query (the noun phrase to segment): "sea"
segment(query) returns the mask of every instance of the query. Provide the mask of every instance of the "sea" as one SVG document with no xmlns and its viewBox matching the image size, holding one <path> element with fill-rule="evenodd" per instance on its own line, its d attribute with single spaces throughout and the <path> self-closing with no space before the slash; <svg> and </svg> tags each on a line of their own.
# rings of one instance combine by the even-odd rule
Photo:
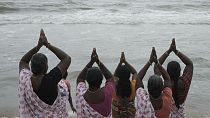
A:
<svg viewBox="0 0 210 118">
<path fill-rule="evenodd" d="M 121 51 L 125 53 L 126 59 L 139 71 L 148 60 L 153 46 L 156 48 L 158 57 L 164 53 L 169 48 L 172 38 L 176 38 L 177 49 L 189 57 L 194 62 L 194 71 L 191 86 L 185 103 L 187 114 L 187 118 L 210 118 L 210 28 L 210 0 L 0 0 L 0 90 L 0 117 L 5 118 L 12 118 L 19 117 L 18 110 L 18 80 L 19 74 L 18 65 L 21 58 L 24 54 L 32 48 L 37 45 L 40 29 L 43 28 L 50 43 L 68 53 L 72 57 L 72 62 L 68 70 L 69 74 L 67 78 L 71 84 L 71 91 L 74 102 L 75 94 L 76 79 L 79 73 L 85 66 L 88 62 L 93 48 L 96 48 L 100 59 L 107 67 L 113 73 L 119 61 Z M 49 70 L 56 66 L 59 60 L 54 54 L 44 47 L 39 51 L 47 55 L 49 62 Z M 180 62 L 183 71 L 185 66 L 177 56 L 171 53 L 163 65 L 166 67 L 167 63 L 172 60 Z M 153 73 L 153 66 L 151 66 L 148 71 L 144 79 L 145 86 L 148 79 Z M 77 116 L 73 113 L 69 107 L 69 113 L 72 118 Z"/>
</svg>

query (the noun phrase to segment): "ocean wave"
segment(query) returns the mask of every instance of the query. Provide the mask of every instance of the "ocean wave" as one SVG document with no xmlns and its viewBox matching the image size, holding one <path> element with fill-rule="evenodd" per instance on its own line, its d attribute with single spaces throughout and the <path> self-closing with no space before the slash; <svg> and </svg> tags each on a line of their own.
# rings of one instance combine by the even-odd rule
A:
<svg viewBox="0 0 210 118">
<path fill-rule="evenodd" d="M 202 4 L 204 3 L 197 4 L 183 3 L 184 4 L 176 3 L 174 4 L 163 4 L 157 5 L 151 4 L 153 5 L 147 5 L 148 10 L 149 9 L 156 10 L 166 11 L 170 11 L 183 12 L 193 10 L 203 11 L 207 11 L 210 10 L 210 4 Z"/>
<path fill-rule="evenodd" d="M 51 14 L 47 13 L 41 14 L 37 13 L 29 14 L 31 13 L 19 14 L 0 14 L 0 23 L 1 25 L 6 24 L 118 24 L 129 25 L 148 24 L 172 24 L 178 25 L 176 24 L 189 25 L 210 25 L 210 13 L 206 12 L 191 12 L 185 13 L 167 12 L 163 12 L 151 11 L 138 13 L 134 12 L 126 11 L 119 11 L 116 9 L 104 9 L 82 8 L 81 6 L 80 11 L 68 13 L 69 12 L 57 13 L 53 13 Z"/>
<path fill-rule="evenodd" d="M 153 2 L 149 0 L 143 2 L 135 0 L 135 1 L 109 0 L 105 1 L 101 0 L 85 0 L 87 1 L 79 0 L 63 0 L 65 1 L 49 0 L 44 1 L 42 0 L 33 1 L 31 0 L 10 0 L 13 2 L 8 2 L 8 0 L 4 0 L 4 2 L 0 2 L 0 25 L 9 24 L 117 24 L 128 25 L 151 24 L 168 24 L 175 25 L 179 24 L 184 25 L 210 25 L 210 2 L 206 1 L 202 2 L 191 1 L 183 1 L 183 3 L 179 1 L 174 1 L 170 2 L 166 0 L 164 1 L 157 1 Z M 4 12 L 13 12 L 6 14 Z"/>
<path fill-rule="evenodd" d="M 0 13 L 6 13 L 11 12 L 15 12 L 19 10 L 20 9 L 13 6 L 13 3 L 8 2 L 4 3 L 2 3 L 0 2 Z"/>
</svg>

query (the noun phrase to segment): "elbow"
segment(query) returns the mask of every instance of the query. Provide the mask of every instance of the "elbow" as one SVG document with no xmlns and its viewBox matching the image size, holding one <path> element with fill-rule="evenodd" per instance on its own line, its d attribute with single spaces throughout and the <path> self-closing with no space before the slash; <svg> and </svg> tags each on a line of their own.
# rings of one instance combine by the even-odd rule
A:
<svg viewBox="0 0 210 118">
<path fill-rule="evenodd" d="M 138 74 L 137 76 L 137 72 L 134 72 L 133 75 L 134 76 L 137 78 Z"/>
<path fill-rule="evenodd" d="M 67 64 L 69 64 L 70 66 L 71 62 L 71 57 L 70 56 L 66 56 L 65 61 L 66 59 Z"/>
<path fill-rule="evenodd" d="M 194 66 L 192 61 L 190 60 L 188 64 L 185 65 L 192 67 L 193 69 L 193 65 Z"/>
<path fill-rule="evenodd" d="M 137 75 L 137 71 L 135 69 L 133 75 Z"/>
<path fill-rule="evenodd" d="M 190 59 L 190 64 L 193 68 L 193 63 Z"/>
</svg>

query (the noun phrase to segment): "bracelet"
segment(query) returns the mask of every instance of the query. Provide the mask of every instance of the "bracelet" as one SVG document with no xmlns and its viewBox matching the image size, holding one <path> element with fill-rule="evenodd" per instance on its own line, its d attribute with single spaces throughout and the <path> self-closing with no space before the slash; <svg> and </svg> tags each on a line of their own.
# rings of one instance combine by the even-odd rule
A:
<svg viewBox="0 0 210 118">
<path fill-rule="evenodd" d="M 151 63 L 149 59 L 148 63 L 151 65 L 153 64 Z"/>
<path fill-rule="evenodd" d="M 46 46 L 46 48 L 49 48 L 50 44 L 51 43 L 47 43 Z"/>
</svg>

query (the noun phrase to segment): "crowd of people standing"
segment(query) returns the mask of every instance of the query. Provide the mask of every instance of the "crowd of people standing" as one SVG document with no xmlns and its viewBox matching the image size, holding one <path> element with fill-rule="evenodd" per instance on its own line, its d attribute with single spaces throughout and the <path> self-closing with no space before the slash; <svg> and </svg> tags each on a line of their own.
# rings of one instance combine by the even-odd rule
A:
<svg viewBox="0 0 210 118">
<path fill-rule="evenodd" d="M 21 118 L 69 118 L 67 105 L 68 101 L 73 112 L 76 112 L 78 118 L 111 118 L 109 117 L 118 118 L 186 118 L 185 107 L 185 102 L 189 91 L 193 73 L 193 62 L 184 54 L 176 48 L 175 38 L 173 39 L 169 48 L 165 53 L 158 58 L 154 46 L 152 49 L 150 56 L 148 60 L 139 72 L 127 61 L 123 51 L 118 65 L 113 75 L 110 71 L 100 59 L 95 48 L 93 49 L 90 60 L 78 75 L 76 85 L 76 108 L 74 107 L 71 96 L 70 83 L 66 78 L 68 74 L 67 70 L 71 63 L 71 57 L 60 49 L 49 43 L 47 38 L 43 30 L 41 30 L 38 44 L 26 53 L 21 59 L 19 63 L 19 85 L 18 89 L 19 101 L 19 112 Z M 44 46 L 54 53 L 60 61 L 57 65 L 47 73 L 48 69 L 48 58 L 42 53 L 37 52 Z M 172 52 L 186 65 L 182 74 L 180 64 L 176 61 L 172 61 L 167 64 L 167 70 L 162 65 Z M 154 64 L 154 74 L 149 77 L 146 90 L 143 83 L 143 79 L 149 68 Z M 101 86 L 104 77 L 106 79 L 105 86 Z M 95 62 L 98 67 L 92 67 Z"/>
</svg>

